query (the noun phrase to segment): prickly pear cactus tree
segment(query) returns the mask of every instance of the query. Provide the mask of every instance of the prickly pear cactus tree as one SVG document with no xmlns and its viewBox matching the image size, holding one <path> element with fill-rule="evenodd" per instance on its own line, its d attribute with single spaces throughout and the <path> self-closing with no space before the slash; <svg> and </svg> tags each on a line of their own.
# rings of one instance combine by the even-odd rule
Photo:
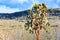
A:
<svg viewBox="0 0 60 40">
<path fill-rule="evenodd" d="M 27 14 L 27 22 L 25 24 L 25 28 L 27 31 L 28 29 L 30 33 L 36 33 L 37 40 L 40 40 L 40 31 L 42 28 L 47 31 L 45 32 L 48 32 L 46 29 L 47 26 L 51 26 L 50 25 L 48 21 L 47 14 L 47 10 L 48 10 L 45 4 L 35 4 L 30 10 L 29 14 Z"/>
</svg>

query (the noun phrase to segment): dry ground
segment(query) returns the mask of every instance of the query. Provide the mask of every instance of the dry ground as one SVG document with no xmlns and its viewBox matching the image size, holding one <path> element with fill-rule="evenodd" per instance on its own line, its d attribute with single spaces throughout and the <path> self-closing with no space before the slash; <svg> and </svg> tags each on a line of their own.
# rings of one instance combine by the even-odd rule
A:
<svg viewBox="0 0 60 40">
<path fill-rule="evenodd" d="M 25 22 L 24 21 L 16 20 L 6 20 L 0 19 L 0 40 L 36 40 L 36 35 L 35 34 L 31 34 L 27 31 L 24 29 L 24 24 Z M 50 33 L 46 33 L 43 28 L 41 31 L 41 40 L 58 40 L 56 39 L 60 40 L 60 31 L 59 33 L 60 27 L 60 21 L 58 17 L 54 17 L 50 19 L 49 20 L 49 21 L 52 27 L 51 28 Z M 53 18 L 54 18 L 54 19 L 53 20 Z M 6 35 L 7 35 L 7 36 L 6 37 Z"/>
</svg>

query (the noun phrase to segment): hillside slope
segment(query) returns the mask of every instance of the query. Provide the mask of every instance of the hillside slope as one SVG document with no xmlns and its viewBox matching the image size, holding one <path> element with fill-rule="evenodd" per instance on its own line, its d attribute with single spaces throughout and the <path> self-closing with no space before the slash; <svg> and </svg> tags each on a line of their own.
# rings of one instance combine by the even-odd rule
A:
<svg viewBox="0 0 60 40">
<path fill-rule="evenodd" d="M 26 10 L 24 11 L 12 13 L 0 13 L 0 19 L 14 19 L 19 18 L 23 16 L 26 16 L 29 12 L 29 10 Z M 51 8 L 50 10 L 49 8 L 47 13 L 52 16 L 60 16 L 60 8 Z"/>
</svg>

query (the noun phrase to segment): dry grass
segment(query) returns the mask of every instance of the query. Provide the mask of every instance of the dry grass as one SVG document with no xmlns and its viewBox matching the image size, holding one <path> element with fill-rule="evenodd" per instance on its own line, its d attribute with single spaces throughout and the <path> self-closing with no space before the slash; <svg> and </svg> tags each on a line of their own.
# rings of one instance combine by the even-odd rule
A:
<svg viewBox="0 0 60 40">
<path fill-rule="evenodd" d="M 8 36 L 11 35 L 11 36 L 14 40 L 36 40 L 36 35 L 35 34 L 31 34 L 29 32 L 24 29 L 24 23 L 26 23 L 24 21 L 20 21 L 20 20 L 0 20 L 0 32 L 1 32 L 1 34 L 0 35 L 2 34 L 2 32 L 1 31 L 5 32 L 5 34 L 3 33 L 4 36 L 6 34 L 6 35 L 8 35 Z M 60 20 L 57 19 L 55 18 L 55 19 L 51 19 L 49 21 L 52 26 L 51 30 L 50 30 L 50 33 L 47 33 L 44 31 L 44 29 L 41 30 L 41 40 L 56 40 L 56 31 L 58 32 L 58 34 L 60 35 L 59 29 L 60 30 L 60 27 L 59 26 L 60 26 L 60 23 L 59 22 L 60 22 Z M 54 25 L 58 25 L 58 27 L 55 27 Z M 7 34 L 6 32 L 8 32 Z M 5 31 L 5 30 L 7 30 Z M 12 34 L 14 34 L 12 35 Z M 54 17 L 53 17 L 54 18 Z M 54 26 L 54 27 L 53 26 Z M 55 30 L 56 29 L 56 30 Z M 60 36 L 59 36 L 60 37 Z M 59 38 L 60 39 L 60 38 Z M 2 39 L 1 39 L 2 40 Z"/>
</svg>

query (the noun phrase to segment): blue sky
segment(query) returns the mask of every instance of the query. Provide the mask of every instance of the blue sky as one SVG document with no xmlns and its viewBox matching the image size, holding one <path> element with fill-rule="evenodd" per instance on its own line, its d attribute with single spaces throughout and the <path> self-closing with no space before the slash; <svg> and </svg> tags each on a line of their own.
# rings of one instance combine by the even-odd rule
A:
<svg viewBox="0 0 60 40">
<path fill-rule="evenodd" d="M 0 0 L 0 13 L 10 13 L 14 12 L 23 11 L 31 8 L 34 4 L 35 3 L 41 3 L 39 4 L 45 3 L 46 4 L 48 8 L 60 8 L 60 0 Z"/>
</svg>

